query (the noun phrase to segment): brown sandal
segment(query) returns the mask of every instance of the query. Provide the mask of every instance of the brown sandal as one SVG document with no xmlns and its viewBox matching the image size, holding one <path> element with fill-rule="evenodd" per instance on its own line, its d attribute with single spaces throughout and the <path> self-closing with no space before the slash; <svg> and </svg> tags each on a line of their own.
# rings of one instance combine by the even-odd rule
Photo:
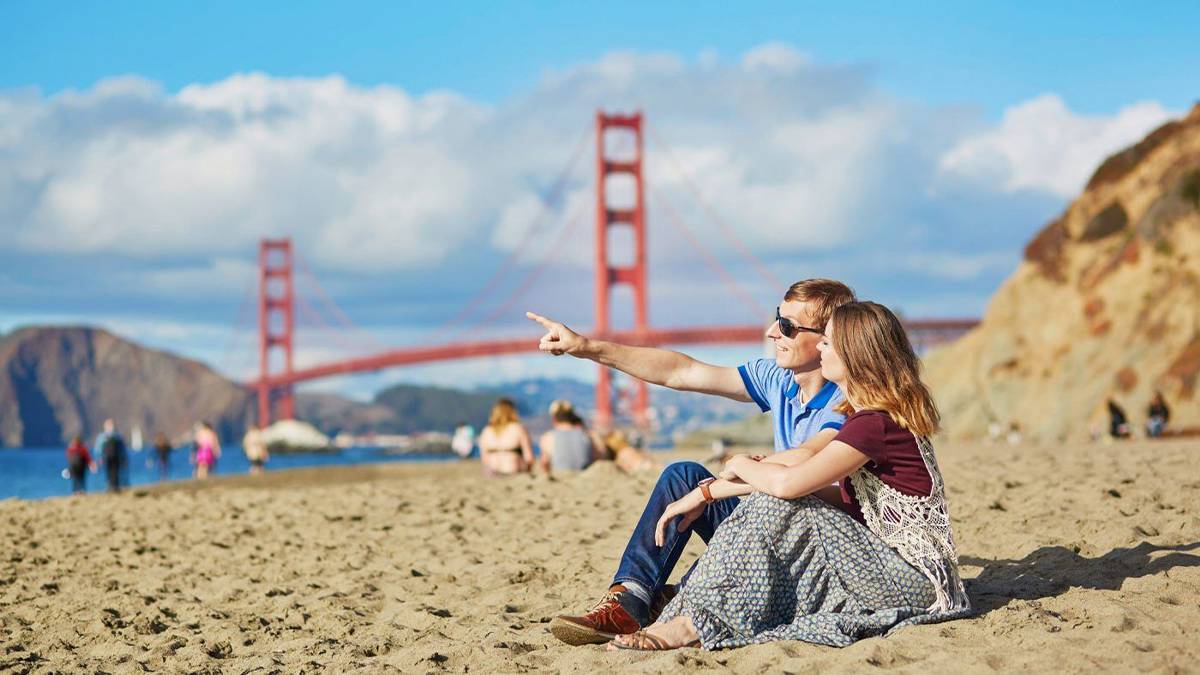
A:
<svg viewBox="0 0 1200 675">
<path fill-rule="evenodd" d="M 702 646 L 699 638 L 682 646 L 670 646 L 661 638 L 652 635 L 642 630 L 627 635 L 621 636 L 608 643 L 618 649 L 636 651 L 663 651 L 681 648 L 698 648 Z M 621 639 L 633 639 L 633 644 L 627 645 L 617 641 Z"/>
</svg>

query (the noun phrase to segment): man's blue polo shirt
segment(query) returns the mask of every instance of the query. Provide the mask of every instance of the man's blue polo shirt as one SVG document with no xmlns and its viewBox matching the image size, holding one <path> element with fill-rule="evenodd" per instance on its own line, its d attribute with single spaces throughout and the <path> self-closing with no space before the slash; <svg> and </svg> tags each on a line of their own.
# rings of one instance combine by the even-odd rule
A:
<svg viewBox="0 0 1200 675">
<path fill-rule="evenodd" d="M 830 428 L 840 430 L 846 416 L 833 410 L 844 399 L 844 395 L 835 383 L 827 382 L 818 393 L 802 405 L 798 398 L 800 392 L 792 372 L 779 367 L 773 359 L 758 359 L 739 366 L 738 370 L 748 393 L 764 412 L 771 411 L 773 419 L 775 448 L 776 452 L 794 448 L 823 429 Z"/>
</svg>

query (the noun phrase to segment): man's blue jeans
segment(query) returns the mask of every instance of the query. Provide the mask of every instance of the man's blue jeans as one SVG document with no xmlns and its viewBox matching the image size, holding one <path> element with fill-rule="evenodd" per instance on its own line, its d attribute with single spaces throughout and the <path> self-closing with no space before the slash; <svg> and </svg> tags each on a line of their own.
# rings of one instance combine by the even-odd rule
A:
<svg viewBox="0 0 1200 675">
<path fill-rule="evenodd" d="M 738 504 L 738 498 L 725 499 L 706 506 L 702 515 L 681 533 L 677 529 L 678 518 L 666 526 L 664 544 L 661 548 L 655 544 L 655 531 L 657 523 L 668 505 L 693 490 L 701 479 L 713 477 L 700 463 L 685 461 L 670 464 L 662 472 L 622 557 L 613 584 L 622 584 L 632 581 L 648 591 L 652 599 L 665 584 L 694 531 L 707 543 L 721 522 L 731 514 Z"/>
</svg>

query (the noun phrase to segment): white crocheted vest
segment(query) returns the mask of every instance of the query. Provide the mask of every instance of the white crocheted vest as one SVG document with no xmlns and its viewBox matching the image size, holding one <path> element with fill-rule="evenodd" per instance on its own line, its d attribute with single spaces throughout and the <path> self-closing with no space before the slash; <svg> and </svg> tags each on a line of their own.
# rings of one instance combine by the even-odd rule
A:
<svg viewBox="0 0 1200 675">
<path fill-rule="evenodd" d="M 952 611 L 969 607 L 969 602 L 958 570 L 958 557 L 952 534 L 944 485 L 931 444 L 925 437 L 917 436 L 916 440 L 932 483 L 929 496 L 908 496 L 891 487 L 863 467 L 854 472 L 850 477 L 867 526 L 903 558 L 930 579 L 936 590 L 936 601 L 928 610 L 933 611 Z"/>
</svg>

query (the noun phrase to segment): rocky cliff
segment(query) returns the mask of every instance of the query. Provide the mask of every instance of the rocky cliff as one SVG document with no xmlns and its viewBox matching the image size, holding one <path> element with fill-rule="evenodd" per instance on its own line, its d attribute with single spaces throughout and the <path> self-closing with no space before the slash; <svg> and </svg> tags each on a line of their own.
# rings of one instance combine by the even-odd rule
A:
<svg viewBox="0 0 1200 675">
<path fill-rule="evenodd" d="M 199 362 L 139 346 L 101 329 L 85 327 L 36 327 L 19 329 L 0 338 L 0 446 L 56 446 L 75 434 L 96 434 L 105 419 L 111 416 L 126 435 L 134 425 L 141 427 L 148 443 L 154 433 L 161 432 L 176 440 L 185 434 L 197 420 L 209 420 L 223 437 L 240 437 L 251 411 L 251 399 L 246 391 Z"/>
<path fill-rule="evenodd" d="M 1152 392 L 1161 390 L 1172 409 L 1172 427 L 1200 427 L 1200 402 L 1196 393 L 1200 364 L 1200 108 L 1198 104 L 1186 118 L 1164 125 L 1137 144 L 1107 159 L 1097 170 L 1081 195 L 1027 245 L 1023 262 L 993 297 L 980 326 L 962 339 L 926 358 L 926 376 L 942 408 L 946 432 L 953 437 L 981 436 L 990 424 L 1019 423 L 1025 435 L 1044 440 L 1084 437 L 1103 423 L 1102 405 L 1110 396 L 1125 407 L 1135 428 L 1140 428 Z"/>
</svg>

